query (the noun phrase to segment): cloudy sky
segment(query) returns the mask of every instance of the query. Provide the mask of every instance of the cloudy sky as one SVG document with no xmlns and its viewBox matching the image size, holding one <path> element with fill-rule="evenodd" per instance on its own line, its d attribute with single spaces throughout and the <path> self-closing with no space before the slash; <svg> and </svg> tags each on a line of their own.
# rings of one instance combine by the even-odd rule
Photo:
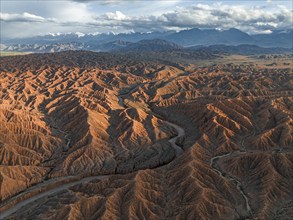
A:
<svg viewBox="0 0 293 220">
<path fill-rule="evenodd" d="M 143 32 L 173 30 L 179 30 L 196 27 L 201 28 L 215 28 L 220 29 L 237 28 L 250 34 L 261 33 L 269 33 L 274 30 L 292 28 L 292 4 L 291 0 L 286 1 L 274 0 L 258 0 L 248 1 L 240 0 L 236 1 L 230 0 L 219 1 L 207 0 L 203 1 L 191 0 L 119 0 L 96 1 L 94 0 L 60 0 L 56 1 L 52 0 L 1 0 L 1 11 L 0 15 L 1 25 L 1 39 L 16 38 L 40 35 L 44 35 L 50 33 L 66 33 L 70 32 L 91 33 L 99 33 L 112 32 L 116 33 L 125 32 Z"/>
</svg>

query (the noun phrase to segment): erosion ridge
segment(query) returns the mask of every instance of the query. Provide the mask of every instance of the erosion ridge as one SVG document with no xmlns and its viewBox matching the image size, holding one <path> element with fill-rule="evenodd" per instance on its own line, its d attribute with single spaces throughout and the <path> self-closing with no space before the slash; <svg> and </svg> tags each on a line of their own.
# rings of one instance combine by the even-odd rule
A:
<svg viewBox="0 0 293 220">
<path fill-rule="evenodd" d="M 24 196 L 26 196 L 26 194 L 36 193 L 36 195 L 31 196 L 26 199 L 21 200 L 19 195 L 17 195 L 15 199 L 13 197 L 2 206 L 0 206 L 0 210 L 4 210 L 5 211 L 1 211 L 1 215 L 0 218 L 3 219 L 17 211 L 26 205 L 30 204 L 39 199 L 41 199 L 48 196 L 69 188 L 75 185 L 88 182 L 92 180 L 98 179 L 101 180 L 105 179 L 109 176 L 100 176 L 86 177 L 76 181 L 71 182 L 72 176 L 66 177 L 61 178 L 62 183 L 60 183 L 60 185 L 48 190 L 48 186 L 44 188 L 44 184 L 39 184 L 40 186 L 46 190 L 42 191 L 42 189 L 38 189 L 38 185 L 34 186 L 31 190 L 30 188 L 26 191 L 23 192 Z M 169 125 L 175 129 L 178 133 L 178 135 L 170 139 L 169 141 L 172 147 L 173 147 L 177 157 L 183 152 L 181 148 L 176 144 L 176 140 L 182 137 L 184 137 L 185 133 L 183 129 L 179 126 L 169 122 L 165 122 Z M 54 183 L 48 183 L 47 185 L 56 184 L 57 181 L 58 183 L 58 177 L 57 179 L 53 179 Z M 70 144 L 70 139 L 68 139 L 67 146 L 67 151 Z M 6 209 L 5 204 L 10 208 Z M 9 207 L 12 202 L 13 206 Z M 66 132 L 60 131 L 64 134 Z M 123 104 L 120 105 L 124 108 Z M 69 179 L 69 182 L 65 181 Z"/>
<path fill-rule="evenodd" d="M 38 185 L 31 187 L 32 189 L 29 188 L 27 191 L 22 192 L 24 199 L 21 199 L 20 195 L 17 195 L 16 198 L 11 198 L 7 201 L 1 206 L 0 205 L 1 214 L 0 218 L 3 219 L 17 211 L 26 205 L 30 204 L 37 200 L 56 193 L 69 188 L 75 185 L 88 182 L 95 179 L 103 180 L 108 177 L 105 175 L 99 175 L 101 176 L 86 177 L 76 181 L 70 181 L 70 179 L 76 180 L 72 176 L 60 178 L 61 179 L 60 185 L 48 190 L 48 188 L 51 188 L 50 185 L 55 185 L 59 182 L 58 180 L 59 178 L 53 179 L 53 182 L 49 182 L 45 188 L 43 183 L 39 184 L 41 189 L 39 189 Z M 184 151 L 176 143 L 177 139 L 184 137 L 185 133 L 181 127 L 170 122 L 164 122 L 176 130 L 178 134 L 170 139 L 169 138 L 169 142 L 173 148 L 176 153 L 177 158 Z M 65 132 L 60 130 L 58 131 L 65 134 L 65 138 L 67 142 L 65 147 L 63 147 L 63 151 L 69 150 L 71 139 L 66 137 L 69 135 Z M 128 108 L 124 104 L 123 98 L 119 97 L 119 105 L 123 108 Z M 32 196 L 26 198 L 27 194 L 32 194 Z M 125 95 L 130 92 L 123 94 Z M 6 207 L 7 204 L 8 210 Z"/>
<path fill-rule="evenodd" d="M 243 218 L 260 219 L 290 219 L 292 204 L 292 177 L 290 169 L 293 160 L 292 145 L 292 69 L 287 67 L 270 68 L 257 63 L 220 63 L 216 65 L 200 65 L 177 62 L 153 62 L 147 58 L 134 60 L 130 57 L 80 51 L 62 53 L 0 58 L 0 154 L 1 214 L 10 219 L 86 219 L 113 218 L 138 219 L 142 218 L 163 219 L 184 219 L 188 218 L 207 219 L 239 219 Z"/>
</svg>

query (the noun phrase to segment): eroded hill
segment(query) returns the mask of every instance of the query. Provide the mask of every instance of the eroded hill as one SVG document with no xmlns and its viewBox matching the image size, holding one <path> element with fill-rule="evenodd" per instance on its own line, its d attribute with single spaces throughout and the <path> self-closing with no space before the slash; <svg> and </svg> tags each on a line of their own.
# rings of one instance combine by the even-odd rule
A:
<svg viewBox="0 0 293 220">
<path fill-rule="evenodd" d="M 254 64 L 224 64 L 199 66 L 195 64 L 188 65 L 179 62 L 143 60 L 142 57 L 85 52 L 68 52 L 62 53 L 1 58 L 0 81 L 0 193 L 0 218 L 21 219 L 291 219 L 293 206 L 292 178 L 293 168 L 292 68 L 267 68 Z"/>
</svg>

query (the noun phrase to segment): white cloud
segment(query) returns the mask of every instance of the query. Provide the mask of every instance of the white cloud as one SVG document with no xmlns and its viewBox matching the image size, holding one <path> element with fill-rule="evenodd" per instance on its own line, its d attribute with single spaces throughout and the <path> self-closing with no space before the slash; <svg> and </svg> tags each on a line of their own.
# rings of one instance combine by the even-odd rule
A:
<svg viewBox="0 0 293 220">
<path fill-rule="evenodd" d="M 94 14 L 95 13 L 91 12 L 89 5 L 81 3 L 68 2 L 68 3 L 63 5 L 65 6 L 60 9 L 56 9 L 54 13 L 54 17 L 60 22 L 80 22 L 78 23 L 90 22 L 92 19 L 93 21 Z"/>
<path fill-rule="evenodd" d="M 124 1 L 120 4 L 121 1 L 109 0 L 111 1 L 89 1 L 75 0 L 73 1 L 47 1 L 41 4 L 44 7 L 38 7 L 34 5 L 35 9 L 31 11 L 27 8 L 25 13 L 12 13 L 4 12 L 0 14 L 1 26 L 1 34 L 8 37 L 21 36 L 26 36 L 44 34 L 50 32 L 80 32 L 84 33 L 103 32 L 121 32 L 134 31 L 143 32 L 169 30 L 178 30 L 197 27 L 200 28 L 214 28 L 221 29 L 236 28 L 251 33 L 269 33 L 273 30 L 278 29 L 292 28 L 292 10 L 282 5 L 255 5 L 231 3 L 202 3 L 194 4 L 190 6 L 191 2 L 182 4 L 183 1 L 140 1 L 136 0 L 130 1 Z M 33 25 L 28 25 L 32 22 L 36 23 Z M 10 11 L 14 9 L 9 6 Z M 27 7 L 23 4 L 22 7 Z"/>
<path fill-rule="evenodd" d="M 115 13 L 110 12 L 105 14 L 104 17 L 105 19 L 110 20 L 116 20 L 120 21 L 123 20 L 127 20 L 127 16 L 121 12 L 120 11 L 116 11 Z"/>
<path fill-rule="evenodd" d="M 19 14 L 13 13 L 15 14 L 4 13 L 0 12 L 0 19 L 1 21 L 12 22 L 44 22 L 46 19 L 40 16 L 39 16 L 25 12 L 21 14 Z"/>
<path fill-rule="evenodd" d="M 203 28 L 236 28 L 253 33 L 260 31 L 264 31 L 265 28 L 270 29 L 275 29 L 288 28 L 292 27 L 292 11 L 284 7 L 277 7 L 272 10 L 265 7 L 255 7 L 226 5 L 219 3 L 209 5 L 207 4 L 197 4 L 189 8 L 180 8 L 174 11 L 164 13 L 157 17 L 156 21 L 161 22 L 161 27 L 165 28 L 169 27 L 186 28 L 198 27 Z"/>
<path fill-rule="evenodd" d="M 270 34 L 273 32 L 270 30 L 260 30 L 255 32 L 258 34 Z"/>
</svg>

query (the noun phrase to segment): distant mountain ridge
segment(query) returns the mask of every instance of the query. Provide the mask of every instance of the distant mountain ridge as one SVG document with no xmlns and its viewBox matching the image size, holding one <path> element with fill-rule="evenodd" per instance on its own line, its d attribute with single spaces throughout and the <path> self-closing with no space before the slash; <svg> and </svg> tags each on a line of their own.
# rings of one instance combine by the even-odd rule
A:
<svg viewBox="0 0 293 220">
<path fill-rule="evenodd" d="M 90 46 L 83 43 L 78 43 L 75 42 L 71 43 L 57 43 L 45 45 L 33 44 L 17 44 L 8 46 L 2 45 L 1 48 L 2 51 L 21 52 L 25 52 L 44 53 L 48 53 L 65 51 L 72 50 L 86 50 L 90 49 Z"/>
<path fill-rule="evenodd" d="M 72 51 L 80 50 L 89 51 L 103 52 L 122 53 L 133 53 L 166 52 L 173 52 L 181 54 L 193 54 L 193 52 L 200 52 L 206 54 L 238 54 L 243 55 L 266 54 L 274 54 L 293 53 L 293 48 L 272 47 L 266 48 L 254 45 L 246 44 L 239 45 L 235 46 L 231 45 L 217 45 L 205 46 L 201 45 L 189 47 L 183 47 L 179 45 L 169 41 L 158 39 L 151 40 L 143 40 L 135 43 L 122 41 L 115 41 L 103 44 L 92 45 L 81 43 L 56 43 L 48 45 L 28 44 L 18 44 L 9 46 L 1 45 L 1 50 L 11 52 L 22 52 L 45 53 L 59 52 L 71 50 Z"/>
<path fill-rule="evenodd" d="M 203 50 L 212 53 L 221 53 L 236 54 L 245 55 L 264 54 L 272 54 L 289 53 L 293 53 L 293 48 L 272 47 L 267 48 L 254 45 L 247 44 L 244 44 L 235 46 L 220 45 L 204 46 L 200 46 L 190 47 L 190 49 L 197 50 Z"/>
<path fill-rule="evenodd" d="M 178 50 L 183 49 L 183 47 L 179 45 L 169 41 L 158 39 L 154 39 L 152 40 L 142 40 L 138 42 L 134 43 L 130 43 L 128 44 L 124 47 L 117 49 L 118 52 L 155 52 L 159 51 Z"/>
<path fill-rule="evenodd" d="M 168 36 L 167 39 L 177 43 L 181 45 L 187 46 L 200 45 L 209 45 L 220 44 L 235 45 L 247 43 L 252 42 L 254 41 L 253 37 L 237 29 L 231 29 L 223 31 L 213 30 L 201 30 L 197 28 L 194 28 L 194 29 L 182 31 Z"/>
<path fill-rule="evenodd" d="M 126 42 L 135 43 L 144 40 L 150 40 L 159 39 L 169 41 L 185 47 L 200 45 L 206 46 L 223 44 L 226 45 L 230 45 L 251 44 L 263 47 L 279 47 L 292 48 L 293 44 L 292 40 L 293 38 L 293 33 L 292 29 L 288 30 L 273 31 L 271 34 L 264 34 L 250 35 L 237 29 L 233 28 L 224 31 L 213 29 L 203 30 L 196 28 L 184 30 L 178 32 L 172 31 L 144 33 L 125 33 L 115 34 L 111 33 L 105 34 L 88 34 L 82 35 L 79 33 L 59 34 L 55 34 L 19 39 L 12 39 L 1 42 L 7 46 L 18 44 L 29 44 L 46 45 L 59 44 L 78 43 L 87 45 L 95 50 L 100 50 L 101 45 L 113 42 Z"/>
</svg>

